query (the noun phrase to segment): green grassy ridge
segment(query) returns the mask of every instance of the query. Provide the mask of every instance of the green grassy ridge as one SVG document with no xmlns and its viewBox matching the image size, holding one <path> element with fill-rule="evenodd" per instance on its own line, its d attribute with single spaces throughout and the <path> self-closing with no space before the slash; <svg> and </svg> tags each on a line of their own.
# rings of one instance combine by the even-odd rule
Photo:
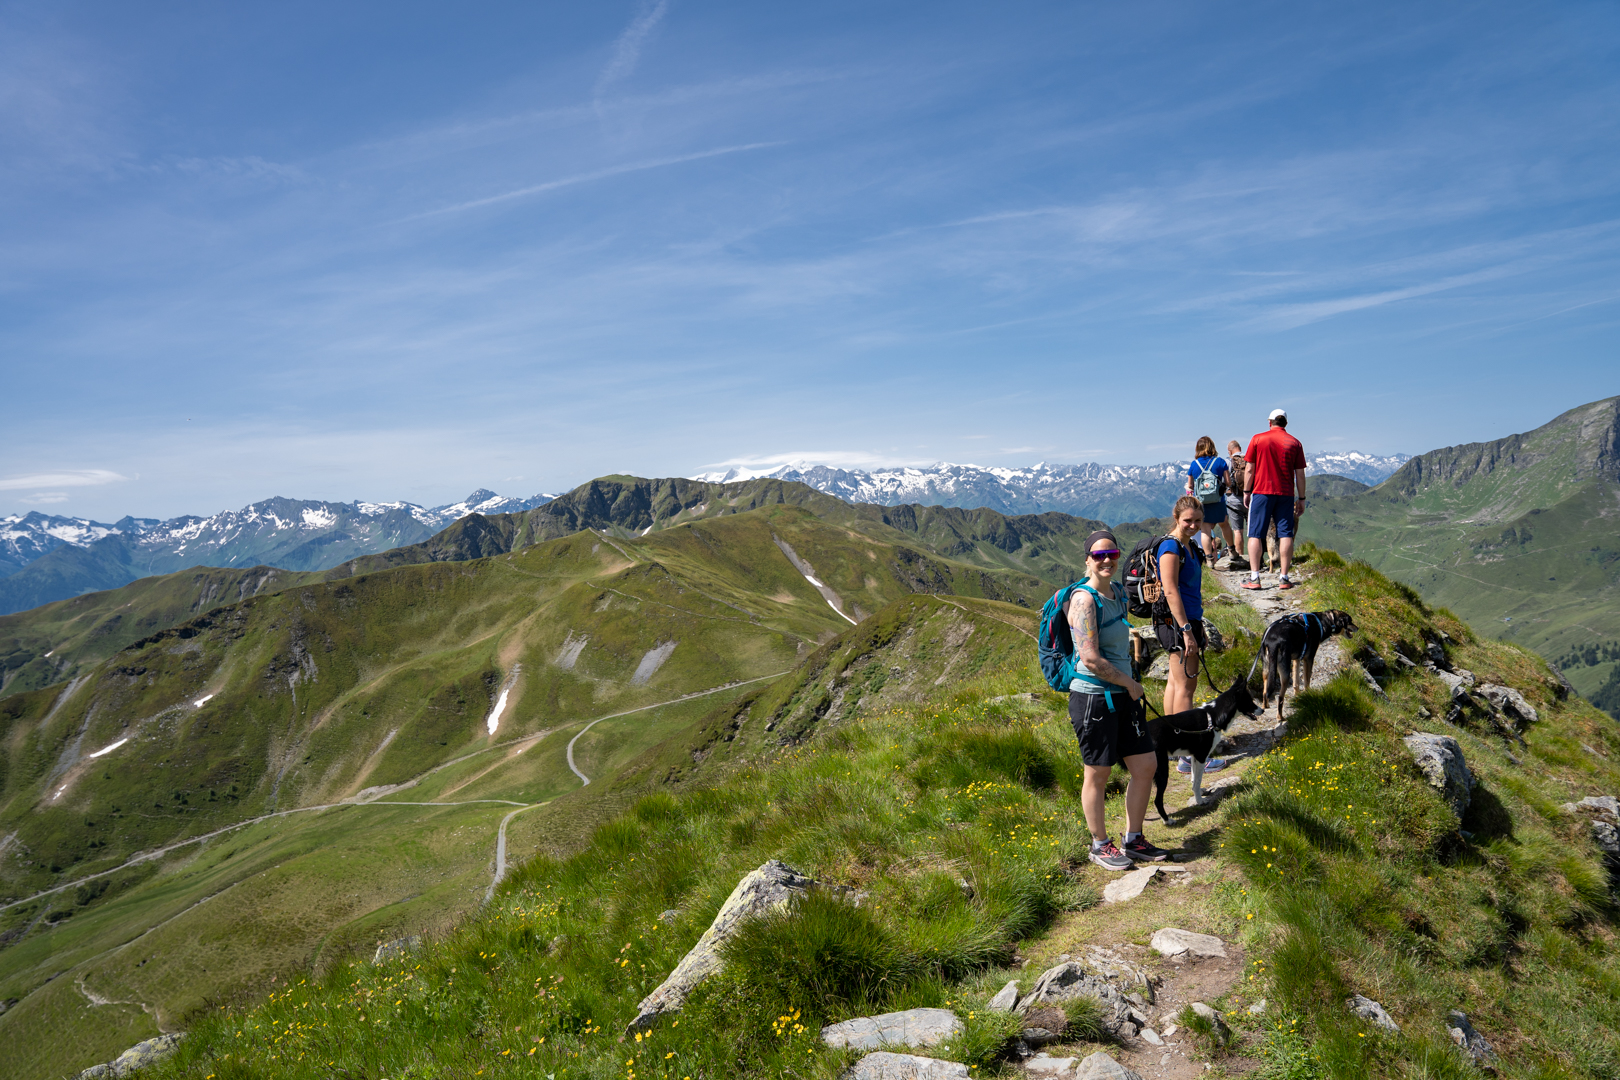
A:
<svg viewBox="0 0 1620 1080">
<path fill-rule="evenodd" d="M 968 1036 L 938 1052 L 995 1071 L 991 1053 L 1004 1033 L 987 1029 L 981 1004 L 1009 973 L 998 967 L 1010 945 L 1038 934 L 1061 909 L 1086 906 L 1096 874 L 1083 867 L 1076 752 L 1058 696 L 1004 697 L 1042 685 L 1028 658 L 991 675 L 945 687 L 932 699 L 819 733 L 713 788 L 650 795 L 598 829 L 583 852 L 535 860 L 506 885 L 493 907 L 401 963 L 339 969 L 254 1007 L 204 1017 L 159 1076 L 377 1075 L 400 1076 L 834 1076 L 848 1060 L 815 1045 L 816 1024 L 881 1007 L 948 1005 L 971 1017 Z M 1217 859 L 1242 873 L 1243 885 L 1215 895 L 1213 917 L 1247 947 L 1252 973 L 1220 1006 L 1268 997 L 1276 1004 L 1266 1019 L 1232 1018 L 1262 1043 L 1261 1076 L 1471 1076 L 1437 1025 L 1446 1008 L 1464 1007 L 1505 1054 L 1504 1076 L 1615 1076 L 1615 915 L 1583 824 L 1555 808 L 1571 791 L 1614 790 L 1620 742 L 1609 723 L 1579 699 L 1560 700 L 1544 663 L 1519 648 L 1473 636 L 1466 625 L 1369 568 L 1323 553 L 1308 561 L 1307 603 L 1349 609 L 1363 630 L 1350 647 L 1387 654 L 1400 640 L 1448 638 L 1453 662 L 1522 690 L 1542 713 L 1523 750 L 1490 731 L 1423 723 L 1458 736 L 1483 782 L 1461 835 L 1398 744 L 1417 708 L 1440 705 L 1444 687 L 1425 675 L 1394 676 L 1377 702 L 1349 674 L 1302 697 L 1290 737 L 1248 775 L 1238 797 L 1219 811 Z M 733 953 L 734 968 L 694 999 L 680 1024 L 664 1023 L 643 1041 L 617 1040 L 636 1003 L 689 948 L 740 875 L 773 855 L 828 881 L 861 886 L 872 897 L 863 917 L 789 912 Z M 1345 1014 L 1342 998 L 1352 988 L 1380 999 L 1407 1028 L 1400 1038 L 1379 1036 Z M 762 962 L 807 955 L 845 975 L 810 982 Z M 823 674 L 864 647 L 852 630 L 815 660 Z M 1216 618 L 1252 622 L 1253 612 L 1215 605 Z M 823 677 L 807 668 L 782 684 L 804 689 Z M 1246 645 L 1216 658 L 1233 668 L 1247 666 Z M 666 907 L 679 912 L 672 926 L 656 920 Z M 893 976 L 877 990 L 872 971 Z"/>
<path fill-rule="evenodd" d="M 118 589 L 87 593 L 18 614 L 0 616 L 0 696 L 43 688 L 72 678 L 88 666 L 101 661 L 140 639 L 223 605 L 311 580 L 313 576 L 264 566 L 245 569 L 198 568 L 158 577 L 144 577 Z"/>
<path fill-rule="evenodd" d="M 309 584 L 221 609 L 152 636 L 108 662 L 66 700 L 61 689 L 13 696 L 0 704 L 4 834 L 22 842 L 10 848 L 4 869 L 12 896 L 120 866 L 132 851 L 149 850 L 281 809 L 324 804 L 356 790 L 421 778 L 385 800 L 557 800 L 516 820 L 509 835 L 514 852 L 576 844 L 579 825 L 620 806 L 638 786 L 668 773 L 668 761 L 692 762 L 684 737 L 713 709 L 747 688 L 598 723 L 575 747 L 580 766 L 598 781 L 582 792 L 563 761 L 563 745 L 589 719 L 787 668 L 848 625 L 782 556 L 777 537 L 809 559 L 847 603 L 880 608 L 914 586 L 895 571 L 897 550 L 788 507 L 610 544 L 585 534 L 472 563 L 416 565 L 356 579 Z M 175 851 L 160 866 L 121 871 L 0 915 L 0 932 L 23 939 L 0 952 L 0 994 L 26 999 L 59 971 L 58 957 L 80 959 L 66 944 L 113 905 L 136 923 L 115 916 L 107 926 L 138 933 L 141 910 L 131 899 L 163 885 L 173 868 L 207 851 L 229 850 L 235 834 Z M 919 564 L 936 569 L 944 586 L 973 592 L 987 572 L 906 551 L 911 574 Z M 443 896 L 392 904 L 400 925 L 431 925 L 454 905 Z M 681 643 L 645 688 L 626 685 L 645 651 L 663 639 Z M 497 688 L 522 664 L 498 737 L 491 740 L 481 727 Z M 81 763 L 95 767 L 51 779 L 68 743 L 80 743 Z M 555 662 L 572 634 L 590 637 L 571 671 Z M 82 755 L 134 732 L 138 743 L 84 763 Z M 1018 608 L 969 599 L 954 602 L 1002 612 L 999 618 L 1028 617 Z M 191 975 L 212 994 L 231 992 L 232 979 Z M 63 779 L 72 781 L 59 806 L 49 798 Z M 333 912 L 334 926 L 370 917 Z M 493 845 L 492 827 L 479 831 L 480 850 Z M 929 600 L 955 618 L 961 610 L 945 600 Z M 282 828 L 300 828 L 301 817 L 279 819 Z M 992 616 L 991 627 L 1022 637 Z M 202 709 L 184 704 L 215 694 Z"/>
<path fill-rule="evenodd" d="M 1607 523 L 1620 507 L 1620 398 L 1609 398 L 1573 409 L 1532 432 L 1489 442 L 1435 450 L 1411 460 L 1376 489 L 1344 497 L 1313 497 L 1313 508 L 1302 518 L 1300 536 L 1364 560 L 1390 576 L 1419 588 L 1432 601 L 1451 607 L 1483 633 L 1517 642 L 1550 658 L 1595 639 L 1620 637 L 1620 550 Z M 1580 691 L 1597 693 L 1603 681 L 1572 673 Z"/>
<path fill-rule="evenodd" d="M 381 939 L 445 926 L 484 889 L 495 821 L 512 806 L 391 809 L 385 800 L 264 822 L 179 854 L 131 883 L 118 876 L 105 902 L 77 908 L 71 893 L 52 902 L 74 916 L 0 954 L 0 997 L 22 997 L 22 1003 L 0 1018 L 0 1038 L 28 1041 L 28 1060 L 64 1072 L 112 1055 L 124 1034 L 154 1035 L 148 1025 L 98 1027 L 75 987 L 82 978 L 104 996 L 137 1000 L 157 1008 L 167 1023 L 208 1003 L 262 991 L 268 977 L 324 968 L 332 959 L 366 954 Z M 582 789 L 563 764 L 562 747 L 577 725 L 539 741 L 519 758 L 493 752 L 468 759 L 384 800 L 492 797 L 551 801 L 516 818 L 507 832 L 510 852 L 575 851 L 592 829 L 666 777 L 668 760 L 689 760 L 705 718 L 727 712 L 740 689 L 599 723 L 576 745 L 576 760 L 596 782 Z M 1022 632 L 1001 620 L 1025 615 L 1016 607 L 968 600 L 982 626 L 970 642 L 996 637 L 995 649 L 974 648 L 956 671 L 1003 663 L 1028 643 Z M 947 598 L 917 597 L 897 602 L 915 613 L 913 638 L 940 637 L 965 614 Z M 185 914 L 167 926 L 167 936 L 142 938 L 161 952 L 163 964 L 133 965 L 151 953 L 118 948 L 146 924 L 178 913 Z M 734 773 L 749 762 L 734 754 L 714 757 L 684 774 L 684 780 Z M 344 855 L 367 867 L 357 880 L 375 884 L 331 914 L 355 861 L 340 862 Z M 197 900 L 224 885 L 253 901 L 241 909 Z M 218 948 L 240 938 L 232 957 L 252 978 L 236 977 Z M 27 1034 L 37 1022 L 55 1033 L 56 1042 L 40 1046 Z M 560 785 L 548 789 L 533 767 L 544 761 Z M 411 857 L 426 845 L 460 856 Z M 277 945 L 261 955 L 254 950 L 269 936 Z M 432 889 L 412 882 L 425 871 Z M 71 977 L 41 981 L 67 968 Z M 258 876 L 279 867 L 267 883 Z"/>
</svg>

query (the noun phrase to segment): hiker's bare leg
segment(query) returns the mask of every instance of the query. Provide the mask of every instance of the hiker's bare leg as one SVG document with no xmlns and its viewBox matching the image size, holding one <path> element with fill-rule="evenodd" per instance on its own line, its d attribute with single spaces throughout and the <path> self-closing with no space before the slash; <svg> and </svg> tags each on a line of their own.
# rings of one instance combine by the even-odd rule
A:
<svg viewBox="0 0 1620 1080">
<path fill-rule="evenodd" d="M 1082 798 L 1082 806 L 1086 822 L 1093 839 L 1101 841 L 1109 837 L 1106 828 L 1106 788 L 1112 767 L 1085 765 L 1084 770 Z"/>
<path fill-rule="evenodd" d="M 1126 791 L 1127 832 L 1141 833 L 1152 790 L 1157 758 L 1152 752 L 1126 757 L 1123 763 L 1131 774 Z"/>
<path fill-rule="evenodd" d="M 1282 576 L 1288 576 L 1291 565 L 1294 542 L 1294 537 L 1284 537 L 1279 539 L 1278 544 L 1280 556 L 1280 568 Z"/>
</svg>

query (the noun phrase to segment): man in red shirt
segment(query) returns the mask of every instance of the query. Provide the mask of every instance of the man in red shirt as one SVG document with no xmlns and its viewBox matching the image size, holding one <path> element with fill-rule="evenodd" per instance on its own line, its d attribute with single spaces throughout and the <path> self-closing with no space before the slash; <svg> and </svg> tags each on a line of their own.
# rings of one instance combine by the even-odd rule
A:
<svg viewBox="0 0 1620 1080">
<path fill-rule="evenodd" d="M 1304 473 L 1307 464 L 1301 443 L 1287 432 L 1287 415 L 1283 409 L 1275 409 L 1270 413 L 1268 430 L 1252 437 L 1245 455 L 1244 501 L 1248 511 L 1248 552 L 1251 570 L 1249 579 L 1243 582 L 1242 588 L 1256 590 L 1261 589 L 1259 569 L 1263 542 L 1269 525 L 1276 523 L 1281 569 L 1278 589 L 1287 590 L 1293 587 L 1289 574 L 1297 519 L 1305 507 L 1306 489 Z"/>
</svg>

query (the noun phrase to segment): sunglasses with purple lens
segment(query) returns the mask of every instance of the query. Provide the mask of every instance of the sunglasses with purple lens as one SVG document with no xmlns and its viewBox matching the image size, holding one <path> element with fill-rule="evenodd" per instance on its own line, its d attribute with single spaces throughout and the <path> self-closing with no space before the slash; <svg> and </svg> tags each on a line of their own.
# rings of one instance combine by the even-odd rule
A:
<svg viewBox="0 0 1620 1080">
<path fill-rule="evenodd" d="M 1088 553 L 1089 557 L 1102 561 L 1116 559 L 1120 557 L 1121 553 L 1120 549 L 1106 549 L 1104 550 L 1093 550 Z"/>
</svg>

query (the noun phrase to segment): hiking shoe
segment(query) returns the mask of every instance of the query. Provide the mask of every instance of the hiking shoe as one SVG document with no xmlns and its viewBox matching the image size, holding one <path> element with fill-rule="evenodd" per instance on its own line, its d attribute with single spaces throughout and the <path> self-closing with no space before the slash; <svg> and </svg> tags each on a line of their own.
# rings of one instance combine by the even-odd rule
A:
<svg viewBox="0 0 1620 1080">
<path fill-rule="evenodd" d="M 1169 852 L 1154 845 L 1146 840 L 1145 836 L 1139 836 L 1137 839 L 1127 842 L 1122 850 L 1129 859 L 1141 862 L 1158 862 L 1168 860 Z"/>
<path fill-rule="evenodd" d="M 1241 583 L 1241 589 L 1259 591 L 1262 587 L 1260 582 L 1256 579 L 1252 578 L 1248 578 Z"/>
<path fill-rule="evenodd" d="M 1281 577 L 1277 586 L 1279 590 L 1289 590 L 1296 586 L 1286 575 Z"/>
<path fill-rule="evenodd" d="M 1227 764 L 1226 759 L 1211 758 L 1203 766 L 1204 772 L 1216 771 L 1225 768 Z M 1191 758 L 1183 757 L 1178 760 L 1177 771 L 1182 774 L 1191 774 Z"/>
<path fill-rule="evenodd" d="M 1089 858 L 1091 862 L 1107 870 L 1114 871 L 1123 871 L 1131 868 L 1133 864 L 1132 858 L 1125 855 L 1111 840 L 1100 846 L 1093 846 L 1090 851 Z"/>
</svg>

